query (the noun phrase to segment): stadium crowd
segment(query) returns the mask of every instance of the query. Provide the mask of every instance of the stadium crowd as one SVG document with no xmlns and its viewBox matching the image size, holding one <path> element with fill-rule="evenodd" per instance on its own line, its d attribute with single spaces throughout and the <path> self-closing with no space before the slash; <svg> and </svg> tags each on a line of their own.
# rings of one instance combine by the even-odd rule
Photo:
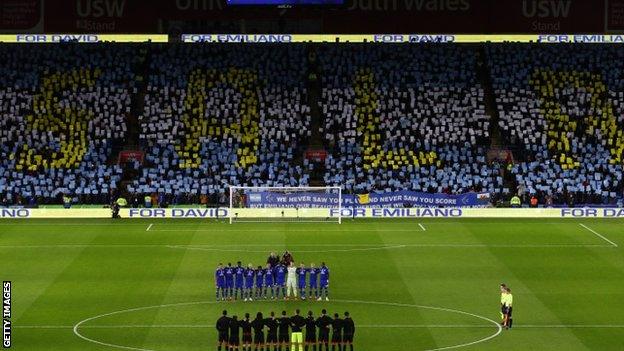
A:
<svg viewBox="0 0 624 351">
<path fill-rule="evenodd" d="M 516 148 L 517 161 L 512 170 L 518 185 L 517 193 L 526 199 L 531 196 L 536 196 L 540 203 L 581 203 L 614 204 L 622 197 L 623 183 L 622 153 L 624 149 L 624 83 L 621 79 L 624 68 L 622 62 L 624 51 L 620 47 L 604 45 L 590 46 L 585 45 L 551 46 L 510 44 L 487 46 L 487 55 L 500 118 L 499 127 L 509 145 Z"/>
<path fill-rule="evenodd" d="M 325 123 L 322 127 L 326 142 L 332 151 L 325 163 L 325 183 L 329 185 L 344 185 L 346 190 L 357 192 L 409 190 L 443 193 L 460 193 L 473 191 L 497 193 L 503 190 L 503 180 L 498 171 L 487 163 L 485 153 L 489 143 L 489 117 L 485 112 L 483 88 L 476 83 L 476 51 L 456 46 L 411 47 L 343 45 L 326 47 L 319 53 L 323 74 L 322 106 Z"/>
<path fill-rule="evenodd" d="M 493 199 L 519 196 L 524 204 L 534 197 L 537 204 L 621 204 L 623 193 L 624 109 L 623 48 L 607 45 L 563 45 L 551 46 L 520 44 L 486 45 L 483 54 L 479 48 L 459 45 L 256 45 L 152 45 L 140 48 L 134 45 L 105 44 L 85 45 L 0 46 L 0 199 L 2 205 L 33 205 L 59 202 L 61 197 L 80 203 L 109 203 L 122 193 L 135 198 L 156 197 L 158 205 L 186 203 L 225 204 L 227 185 L 268 186 L 309 186 L 313 172 L 321 170 L 317 183 L 343 186 L 345 192 L 361 193 L 406 190 L 440 193 L 488 192 Z M 122 146 L 136 144 L 145 152 L 144 162 L 132 161 L 122 167 L 113 158 Z M 301 159 L 313 136 L 318 134 L 328 155 L 320 164 Z M 513 157 L 498 161 L 488 157 L 493 129 L 500 130 L 503 147 L 510 147 Z M 489 113 L 486 85 L 490 81 L 494 100 L 493 113 Z M 138 119 L 137 140 L 130 140 L 129 121 Z M 126 167 L 134 174 L 120 187 Z M 320 93 L 310 94 L 312 75 Z M 488 77 L 480 77 L 482 63 Z"/>
<path fill-rule="evenodd" d="M 121 173 L 121 167 L 107 165 L 114 146 L 122 144 L 127 132 L 126 115 L 130 110 L 132 96 L 135 92 L 133 68 L 136 62 L 137 52 L 135 46 L 117 45 L 112 48 L 99 45 L 86 46 L 69 45 L 18 45 L 0 46 L 0 196 L 3 204 L 31 205 L 54 202 L 64 195 L 70 195 L 74 201 L 85 203 L 108 203 L 115 197 Z"/>
<path fill-rule="evenodd" d="M 207 194 L 215 202 L 224 200 L 222 195 L 227 185 L 268 186 L 308 186 L 309 179 L 303 168 L 294 161 L 304 150 L 306 141 L 310 134 L 310 109 L 307 104 L 306 90 L 301 78 L 305 72 L 303 47 L 291 46 L 258 47 L 238 46 L 197 46 L 182 45 L 163 48 L 152 54 L 147 92 L 144 98 L 144 111 L 141 117 L 141 140 L 148 153 L 139 178 L 128 188 L 131 193 L 164 193 L 168 203 L 179 202 L 178 196 L 190 193 L 192 202 L 198 202 L 199 194 Z"/>
</svg>

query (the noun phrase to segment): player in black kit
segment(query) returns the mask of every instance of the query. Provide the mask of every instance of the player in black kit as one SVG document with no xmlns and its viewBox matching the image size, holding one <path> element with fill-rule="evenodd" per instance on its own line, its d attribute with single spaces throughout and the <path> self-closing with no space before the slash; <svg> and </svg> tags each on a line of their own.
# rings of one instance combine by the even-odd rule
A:
<svg viewBox="0 0 624 351">
<path fill-rule="evenodd" d="M 329 351 L 329 327 L 332 323 L 332 319 L 327 315 L 327 311 L 323 308 L 322 315 L 316 320 L 316 324 L 319 329 L 318 337 L 319 347 L 319 351 L 322 351 L 322 346 L 325 345 L 325 351 Z"/>
<path fill-rule="evenodd" d="M 347 351 L 347 344 L 350 348 L 350 351 L 353 351 L 353 341 L 355 330 L 355 326 L 353 321 L 350 316 L 349 312 L 344 312 L 343 329 L 343 351 Z"/>
<path fill-rule="evenodd" d="M 289 336 L 290 322 L 290 318 L 286 316 L 286 311 L 282 311 L 282 317 L 280 317 L 278 321 L 279 325 L 278 330 L 278 339 L 279 345 L 278 350 L 281 351 L 283 346 L 285 347 L 285 351 L 289 350 Z"/>
<path fill-rule="evenodd" d="M 244 319 L 239 322 L 241 328 L 243 333 L 242 342 L 242 350 L 245 351 L 250 351 L 252 343 L 251 326 L 250 316 L 247 312 Z"/>
<path fill-rule="evenodd" d="M 278 339 L 277 335 L 278 329 L 278 321 L 275 317 L 274 312 L 270 312 L 270 318 L 265 319 L 264 323 L 268 329 L 266 343 L 267 347 L 267 351 L 270 349 L 270 346 L 273 346 L 273 351 L 277 351 L 277 347 Z"/>
<path fill-rule="evenodd" d="M 230 318 L 226 316 L 228 311 L 224 310 L 221 317 L 217 320 L 216 324 L 216 328 L 218 332 L 218 341 L 217 350 L 221 350 L 222 346 L 225 346 L 226 351 L 228 349 L 229 335 L 229 330 Z"/>
<path fill-rule="evenodd" d="M 331 339 L 332 347 L 332 351 L 335 351 L 336 346 L 338 346 L 338 350 L 340 351 L 342 347 L 342 335 L 343 321 L 339 316 L 337 313 L 335 313 L 334 318 L 332 322 L 332 341 Z"/>
<path fill-rule="evenodd" d="M 229 330 L 229 349 L 230 351 L 239 349 L 240 341 L 240 323 L 238 320 L 236 315 L 234 315 L 230 321 Z"/>
<path fill-rule="evenodd" d="M 295 315 L 290 318 L 290 324 L 292 329 L 291 346 L 293 350 L 299 349 L 299 351 L 303 351 L 304 342 L 303 341 L 303 328 L 306 324 L 305 318 L 300 315 L 300 310 L 296 308 Z"/>
<path fill-rule="evenodd" d="M 316 336 L 316 322 L 313 316 L 313 312 L 309 310 L 308 316 L 305 320 L 305 327 L 306 331 L 305 336 L 305 351 L 309 351 L 309 347 L 312 346 L 312 351 L 316 351 L 316 345 L 317 341 Z"/>
<path fill-rule="evenodd" d="M 254 351 L 258 351 L 260 347 L 260 351 L 264 351 L 265 340 L 264 335 L 264 325 L 265 325 L 262 313 L 258 311 L 256 318 L 251 322 L 251 326 L 254 332 Z"/>
</svg>

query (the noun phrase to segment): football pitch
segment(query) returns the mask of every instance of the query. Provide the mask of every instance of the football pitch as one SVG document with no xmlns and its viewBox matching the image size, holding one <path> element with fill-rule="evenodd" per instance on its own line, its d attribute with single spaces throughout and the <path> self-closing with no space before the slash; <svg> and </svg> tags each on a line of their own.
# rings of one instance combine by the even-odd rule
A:
<svg viewBox="0 0 624 351">
<path fill-rule="evenodd" d="M 342 223 L 229 223 L 213 220 L 96 220 L 76 219 L 72 220 L 4 220 L 0 222 L 0 278 L 12 281 L 13 350 L 216 350 L 215 322 L 223 309 L 238 315 L 287 311 L 290 316 L 296 308 L 318 314 L 324 307 L 329 313 L 349 311 L 356 323 L 355 350 L 624 350 L 624 221 L 615 219 L 592 220 L 514 219 L 400 219 L 346 220 Z M 330 301 L 290 301 L 216 302 L 213 273 L 217 264 L 240 261 L 263 266 L 270 251 L 281 253 L 290 249 L 297 263 L 326 262 L 330 269 Z M 510 330 L 500 330 L 499 284 L 505 282 L 514 293 L 514 327 Z"/>
</svg>

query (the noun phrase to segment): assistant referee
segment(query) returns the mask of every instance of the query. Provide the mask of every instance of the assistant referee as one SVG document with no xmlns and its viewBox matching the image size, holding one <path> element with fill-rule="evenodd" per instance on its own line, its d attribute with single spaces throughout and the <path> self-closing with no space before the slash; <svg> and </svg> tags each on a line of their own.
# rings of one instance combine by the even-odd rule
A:
<svg viewBox="0 0 624 351">
<path fill-rule="evenodd" d="M 505 308 L 504 304 L 506 293 L 506 284 L 502 283 L 500 285 L 500 290 L 501 296 L 500 294 L 501 321 L 501 325 L 504 325 L 505 319 Z"/>
<path fill-rule="evenodd" d="M 505 320 L 504 324 L 506 329 L 508 329 L 512 327 L 513 321 L 512 315 L 513 305 L 513 296 L 509 287 L 507 287 L 506 290 L 505 298 L 504 302 L 505 310 Z"/>
</svg>

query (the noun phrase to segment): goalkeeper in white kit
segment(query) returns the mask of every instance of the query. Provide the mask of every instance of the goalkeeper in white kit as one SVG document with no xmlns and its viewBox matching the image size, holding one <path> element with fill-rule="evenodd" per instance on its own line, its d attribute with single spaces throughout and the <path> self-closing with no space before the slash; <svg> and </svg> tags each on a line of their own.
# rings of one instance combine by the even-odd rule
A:
<svg viewBox="0 0 624 351">
<path fill-rule="evenodd" d="M 287 299 L 290 299 L 291 295 L 291 290 L 295 299 L 296 299 L 298 295 L 297 288 L 297 268 L 295 267 L 293 262 L 290 262 L 290 263 L 287 269 L 288 273 L 287 274 Z"/>
</svg>

